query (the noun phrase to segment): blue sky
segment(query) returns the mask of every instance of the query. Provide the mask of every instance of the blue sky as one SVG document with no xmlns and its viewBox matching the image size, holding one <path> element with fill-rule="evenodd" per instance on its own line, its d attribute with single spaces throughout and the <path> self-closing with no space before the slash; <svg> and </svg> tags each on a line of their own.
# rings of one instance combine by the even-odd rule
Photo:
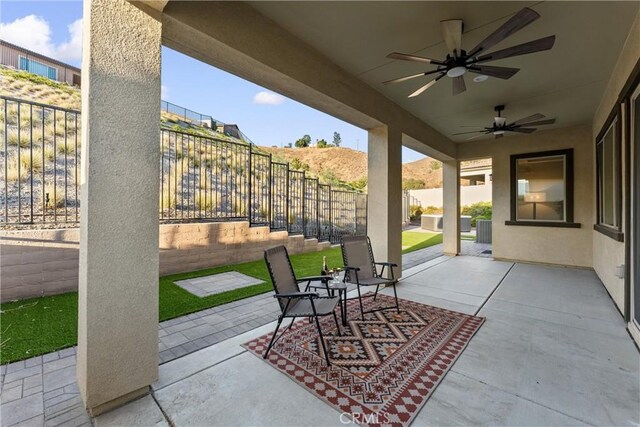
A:
<svg viewBox="0 0 640 427">
<path fill-rule="evenodd" d="M 314 139 L 324 139 L 331 143 L 334 130 L 341 134 L 343 146 L 367 151 L 367 133 L 363 130 L 247 81 L 169 49 L 163 47 L 162 73 L 163 99 L 212 117 L 226 123 L 236 123 L 244 133 L 259 145 L 274 145 L 281 146 L 308 134 Z M 9 41 L 76 66 L 80 65 L 79 29 L 82 16 L 82 0 L 54 1 L 2 0 L 0 4 L 0 35 Z M 403 152 L 403 161 L 413 161 L 425 156 L 405 148 Z"/>
</svg>

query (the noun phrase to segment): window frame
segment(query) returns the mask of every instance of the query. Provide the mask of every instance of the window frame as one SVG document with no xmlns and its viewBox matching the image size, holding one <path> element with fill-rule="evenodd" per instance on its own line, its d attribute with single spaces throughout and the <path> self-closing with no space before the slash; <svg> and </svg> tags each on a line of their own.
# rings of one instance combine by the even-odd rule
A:
<svg viewBox="0 0 640 427">
<path fill-rule="evenodd" d="M 622 186 L 622 103 L 616 103 L 595 140 L 596 175 L 595 179 L 596 189 L 596 204 L 595 208 L 596 216 L 595 230 L 619 242 L 624 242 L 624 237 L 622 215 L 623 211 Z M 603 223 L 603 199 L 602 195 L 603 187 L 603 154 L 602 156 L 604 139 L 612 129 L 614 133 L 614 154 L 613 158 L 614 166 L 614 198 L 613 203 L 615 224 L 612 225 Z"/>
<path fill-rule="evenodd" d="M 58 81 L 58 68 L 54 67 L 42 62 L 35 60 L 23 55 L 18 55 L 18 68 L 22 71 L 26 71 L 33 74 L 50 79 L 51 80 Z M 29 63 L 32 62 L 47 68 L 47 71 L 53 70 L 56 73 L 54 78 L 50 77 L 48 72 L 46 76 L 41 74 L 35 73 L 29 70 Z M 27 67 L 28 68 L 24 69 L 20 68 L 21 63 L 21 59 L 24 59 Z"/>
<path fill-rule="evenodd" d="M 505 225 L 547 227 L 572 228 L 580 228 L 582 224 L 574 222 L 574 177 L 573 154 L 573 148 L 559 150 L 514 154 L 510 156 L 510 220 L 505 221 Z M 550 157 L 555 156 L 564 156 L 565 217 L 563 221 L 527 220 L 521 220 L 517 219 L 518 184 L 517 169 L 518 160 Z"/>
</svg>

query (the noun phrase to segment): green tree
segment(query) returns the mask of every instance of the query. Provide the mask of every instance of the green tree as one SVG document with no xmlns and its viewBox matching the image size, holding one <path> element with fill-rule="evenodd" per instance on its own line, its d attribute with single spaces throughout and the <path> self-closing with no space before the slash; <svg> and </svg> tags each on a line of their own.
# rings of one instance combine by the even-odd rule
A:
<svg viewBox="0 0 640 427">
<path fill-rule="evenodd" d="M 412 190 L 423 189 L 427 186 L 423 180 L 419 180 L 414 178 L 409 178 L 411 179 L 407 179 L 403 180 L 403 189 L 406 190 Z"/>
<path fill-rule="evenodd" d="M 333 143 L 336 147 L 340 147 L 341 143 L 341 137 L 339 133 L 334 131 L 333 138 Z"/>
<path fill-rule="evenodd" d="M 326 148 L 328 145 L 327 141 L 323 139 L 319 139 L 321 140 L 317 140 L 316 143 L 318 148 Z"/>
<path fill-rule="evenodd" d="M 308 147 L 310 145 L 311 141 L 311 137 L 308 135 L 304 135 L 303 137 L 297 140 L 296 139 L 295 146 L 298 148 Z"/>
</svg>

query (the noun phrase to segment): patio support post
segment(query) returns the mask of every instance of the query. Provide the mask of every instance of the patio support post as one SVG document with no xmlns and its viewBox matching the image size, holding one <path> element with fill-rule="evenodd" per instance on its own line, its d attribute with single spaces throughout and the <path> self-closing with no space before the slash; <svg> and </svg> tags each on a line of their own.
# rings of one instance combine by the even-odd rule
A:
<svg viewBox="0 0 640 427">
<path fill-rule="evenodd" d="M 161 23 L 124 0 L 84 0 L 82 84 L 82 153 L 78 323 L 77 380 L 84 403 L 91 414 L 96 415 L 145 394 L 158 375 L 158 329 L 159 226 L 158 222 L 159 182 Z"/>
<path fill-rule="evenodd" d="M 402 166 L 401 162 L 402 134 L 397 128 L 383 126 L 368 130 L 368 197 L 367 228 L 376 260 L 393 262 L 399 264 L 395 274 L 401 276 L 402 250 Z"/>
<path fill-rule="evenodd" d="M 459 235 L 460 231 L 460 166 L 458 161 L 443 161 L 443 208 L 444 212 L 443 217 L 443 247 L 445 255 L 457 255 L 460 251 L 460 239 Z"/>
</svg>

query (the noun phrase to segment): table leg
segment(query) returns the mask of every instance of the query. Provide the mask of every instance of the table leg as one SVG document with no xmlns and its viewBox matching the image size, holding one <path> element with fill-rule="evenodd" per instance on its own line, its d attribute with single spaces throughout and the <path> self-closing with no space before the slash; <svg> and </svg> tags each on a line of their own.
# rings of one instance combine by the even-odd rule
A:
<svg viewBox="0 0 640 427">
<path fill-rule="evenodd" d="M 340 309 L 342 316 L 342 326 L 347 326 L 347 290 L 345 289 L 341 289 L 339 293 L 340 299 L 341 297 L 340 304 Z"/>
</svg>

